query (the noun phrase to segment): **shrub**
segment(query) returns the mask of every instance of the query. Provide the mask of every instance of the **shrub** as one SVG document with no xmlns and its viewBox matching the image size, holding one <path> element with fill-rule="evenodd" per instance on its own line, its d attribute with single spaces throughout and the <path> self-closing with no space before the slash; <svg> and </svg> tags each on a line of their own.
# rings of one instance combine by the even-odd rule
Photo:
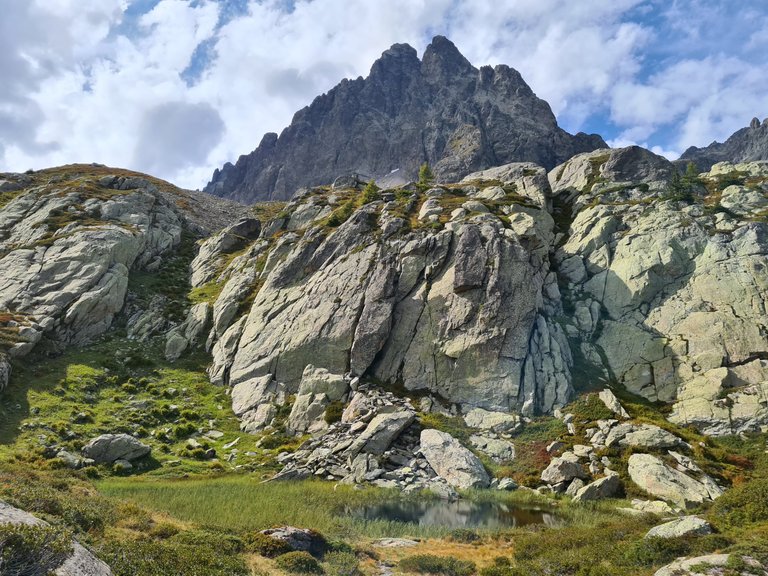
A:
<svg viewBox="0 0 768 576">
<path fill-rule="evenodd" d="M 596 394 L 587 394 L 578 399 L 569 407 L 569 411 L 573 413 L 576 421 L 580 421 L 591 422 L 603 419 L 609 419 L 614 417 L 613 413 L 599 398 Z"/>
<path fill-rule="evenodd" d="M 636 566 L 650 566 L 664 564 L 668 563 L 678 557 L 688 555 L 691 549 L 690 542 L 682 538 L 644 538 L 631 544 L 625 552 L 625 558 L 628 564 Z"/>
<path fill-rule="evenodd" d="M 375 201 L 379 199 L 379 188 L 372 179 L 367 184 L 362 191 L 362 195 L 361 200 L 362 204 L 366 204 Z"/>
<path fill-rule="evenodd" d="M 147 574 L 154 576 L 202 575 L 209 576 L 246 576 L 250 573 L 240 555 L 225 554 L 209 545 L 192 545 L 180 544 L 173 539 L 164 541 L 142 540 L 132 540 L 123 538 L 102 543 L 98 550 L 98 554 L 112 569 L 116 576 Z"/>
<path fill-rule="evenodd" d="M 149 533 L 153 538 L 164 540 L 170 538 L 179 533 L 179 528 L 173 524 L 166 522 L 161 522 L 154 525 L 151 529 Z"/>
<path fill-rule="evenodd" d="M 247 551 L 256 553 L 267 558 L 274 558 L 290 552 L 294 550 L 284 541 L 259 532 L 249 534 L 244 538 L 245 546 Z"/>
<path fill-rule="evenodd" d="M 356 203 L 354 199 L 350 199 L 332 212 L 326 221 L 327 226 L 332 227 L 337 227 L 344 223 L 353 213 L 356 207 Z"/>
<path fill-rule="evenodd" d="M 768 520 L 768 478 L 762 478 L 737 486 L 726 492 L 716 500 L 712 509 L 712 513 L 715 518 L 727 525 L 734 526 L 739 526 Z"/>
<path fill-rule="evenodd" d="M 173 434 L 177 439 L 182 439 L 188 437 L 193 434 L 197 432 L 197 426 L 190 422 L 183 422 L 174 427 Z"/>
<path fill-rule="evenodd" d="M 47 526 L 9 525 L 0 525 L 0 573 L 4 576 L 46 576 L 61 564 L 70 554 L 72 550 L 72 543 L 71 536 L 65 532 L 55 528 Z"/>
<path fill-rule="evenodd" d="M 428 187 L 434 180 L 434 175 L 428 163 L 426 162 L 420 165 L 418 177 L 418 184 L 422 187 Z"/>
<path fill-rule="evenodd" d="M 454 542 L 463 543 L 472 543 L 480 541 L 481 539 L 480 535 L 475 531 L 471 529 L 463 528 L 458 528 L 451 531 L 449 535 L 449 539 Z"/>
<path fill-rule="evenodd" d="M 324 415 L 324 419 L 327 424 L 332 424 L 340 421 L 344 410 L 344 406 L 342 402 L 337 401 L 329 404 L 326 409 Z"/>
<path fill-rule="evenodd" d="M 229 554 L 245 552 L 246 546 L 243 540 L 235 535 L 216 531 L 202 530 L 190 530 L 180 532 L 173 536 L 172 540 L 181 544 L 196 546 L 208 546 L 220 552 Z"/>
<path fill-rule="evenodd" d="M 463 561 L 450 556 L 444 557 L 428 554 L 421 554 L 405 558 L 399 562 L 399 567 L 403 572 L 433 574 L 439 574 L 445 576 L 469 576 L 475 573 L 476 569 L 475 563 L 470 561 Z"/>
<path fill-rule="evenodd" d="M 294 574 L 322 574 L 323 570 L 318 561 L 307 552 L 298 551 L 289 552 L 278 557 L 275 562 L 276 566 L 286 572 Z"/>
<path fill-rule="evenodd" d="M 326 571 L 330 576 L 360 576 L 362 573 L 360 569 L 358 560 L 354 553 L 343 551 L 329 552 L 325 557 Z"/>
<path fill-rule="evenodd" d="M 265 449 L 274 449 L 291 443 L 295 441 L 295 438 L 286 435 L 281 433 L 275 433 L 263 437 L 260 441 L 259 446 Z"/>
</svg>

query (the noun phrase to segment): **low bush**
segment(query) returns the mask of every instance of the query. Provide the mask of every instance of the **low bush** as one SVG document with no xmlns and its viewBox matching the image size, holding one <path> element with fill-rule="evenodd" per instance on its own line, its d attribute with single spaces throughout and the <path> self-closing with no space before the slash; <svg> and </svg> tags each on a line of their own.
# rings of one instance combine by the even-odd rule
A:
<svg viewBox="0 0 768 576">
<path fill-rule="evenodd" d="M 46 576 L 63 563 L 66 558 L 71 554 L 72 548 L 71 535 L 57 528 L 47 526 L 7 525 L 0 525 L 0 573 L 4 576 Z"/>
<path fill-rule="evenodd" d="M 246 550 L 268 558 L 274 558 L 294 550 L 284 541 L 259 532 L 255 532 L 249 534 L 244 537 L 244 541 Z"/>
<path fill-rule="evenodd" d="M 446 576 L 470 576 L 476 572 L 476 566 L 474 562 L 461 560 L 449 556 L 445 557 L 428 554 L 421 554 L 405 558 L 399 562 L 399 568 L 404 572 L 412 573 L 435 574 Z"/>
<path fill-rule="evenodd" d="M 635 566 L 650 566 L 668 563 L 678 557 L 688 555 L 691 549 L 690 543 L 687 539 L 679 538 L 657 538 L 644 538 L 631 544 L 627 549 L 625 553 L 625 558 L 628 564 Z"/>
<path fill-rule="evenodd" d="M 526 570 L 523 570 L 513 565 L 508 557 L 496 557 L 491 565 L 484 567 L 480 572 L 480 576 L 529 576 L 530 572 Z"/>
<path fill-rule="evenodd" d="M 614 417 L 613 413 L 599 398 L 596 394 L 587 394 L 579 398 L 568 407 L 567 411 L 573 413 L 574 417 L 577 422 L 592 422 L 603 419 L 609 419 Z"/>
<path fill-rule="evenodd" d="M 199 529 L 179 532 L 171 538 L 172 540 L 181 544 L 199 546 L 208 546 L 222 553 L 240 553 L 246 550 L 245 542 L 237 536 L 223 532 Z"/>
<path fill-rule="evenodd" d="M 342 402 L 331 402 L 327 407 L 324 414 L 324 419 L 326 423 L 330 425 L 340 421 L 344 410 L 344 406 Z"/>
<path fill-rule="evenodd" d="M 471 529 L 465 528 L 458 528 L 451 531 L 448 537 L 450 541 L 461 543 L 472 543 L 480 541 L 481 539 L 480 535 L 475 531 Z"/>
<path fill-rule="evenodd" d="M 293 574 L 322 574 L 323 570 L 318 561 L 307 552 L 299 551 L 293 551 L 280 556 L 274 561 L 277 567 L 286 572 Z"/>
<path fill-rule="evenodd" d="M 174 539 L 163 541 L 141 540 L 132 540 L 123 538 L 119 540 L 110 540 L 101 544 L 97 550 L 98 556 L 109 565 L 116 576 L 133 576 L 143 574 L 155 576 L 177 576 L 181 574 L 188 576 L 246 576 L 250 574 L 241 556 L 230 554 L 223 554 L 211 545 L 190 545 L 178 543 Z"/>
<path fill-rule="evenodd" d="M 768 520 L 768 478 L 761 478 L 735 487 L 727 491 L 716 500 L 712 508 L 712 515 L 716 522 L 722 523 L 728 526 L 742 526 Z"/>
<path fill-rule="evenodd" d="M 361 572 L 358 560 L 354 553 L 346 551 L 329 552 L 324 558 L 326 566 L 326 573 L 332 576 L 361 576 Z"/>
</svg>

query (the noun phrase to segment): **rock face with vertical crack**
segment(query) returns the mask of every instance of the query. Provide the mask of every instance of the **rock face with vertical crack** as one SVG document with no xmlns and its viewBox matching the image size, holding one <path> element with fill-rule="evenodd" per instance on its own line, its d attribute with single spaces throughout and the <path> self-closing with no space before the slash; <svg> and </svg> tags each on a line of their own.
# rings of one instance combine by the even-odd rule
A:
<svg viewBox="0 0 768 576">
<path fill-rule="evenodd" d="M 564 325 L 581 368 L 592 380 L 619 381 L 628 392 L 656 401 L 675 403 L 671 420 L 681 424 L 691 424 L 711 435 L 760 430 L 768 421 L 764 381 L 768 378 L 768 313 L 768 277 L 765 264 L 768 253 L 768 163 L 719 164 L 692 181 L 674 182 L 672 164 L 640 147 L 599 151 L 577 156 L 550 172 L 556 217 L 570 220 L 568 234 L 554 256 L 563 295 L 573 313 Z"/>
<path fill-rule="evenodd" d="M 259 255 L 265 263 L 252 282 L 259 287 L 244 321 L 233 332 L 223 323 L 215 328 L 211 377 L 238 390 L 267 377 L 283 387 L 288 395 L 298 393 L 305 367 L 310 364 L 334 374 L 346 374 L 404 386 L 405 390 L 420 391 L 457 405 L 504 411 L 546 412 L 566 403 L 571 397 L 569 370 L 572 362 L 565 334 L 553 317 L 561 307 L 548 261 L 554 224 L 545 207 L 534 204 L 537 197 L 545 204 L 549 190 L 545 181 L 525 189 L 530 198 L 517 193 L 519 178 L 527 177 L 513 170 L 501 197 L 483 198 L 484 181 L 436 191 L 429 200 L 417 192 L 383 195 L 386 199 L 358 207 L 339 225 L 328 224 L 327 210 L 304 228 L 270 238 L 265 234 L 253 245 L 268 245 Z M 464 202 L 472 197 L 486 212 L 462 212 L 435 226 L 406 220 L 405 216 L 417 214 L 422 203 L 433 200 L 446 207 Z M 317 191 L 302 191 L 285 209 L 284 223 L 307 202 L 338 210 L 358 193 L 352 189 L 319 197 Z M 224 287 L 213 308 L 217 310 L 240 272 L 231 270 L 223 276 Z M 246 270 L 250 264 L 244 259 L 240 264 Z M 275 231 L 269 223 L 263 229 Z"/>
</svg>

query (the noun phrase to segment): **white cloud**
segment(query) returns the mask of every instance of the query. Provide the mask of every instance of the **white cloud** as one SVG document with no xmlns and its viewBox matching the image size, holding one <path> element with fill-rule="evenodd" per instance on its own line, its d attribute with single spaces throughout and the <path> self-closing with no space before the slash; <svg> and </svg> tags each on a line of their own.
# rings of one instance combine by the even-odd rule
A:
<svg viewBox="0 0 768 576">
<path fill-rule="evenodd" d="M 345 77 L 365 75 L 381 52 L 396 42 L 408 42 L 421 52 L 433 34 L 446 34 L 474 65 L 505 63 L 518 69 L 537 94 L 549 101 L 562 126 L 572 131 L 597 125 L 612 142 L 643 143 L 669 156 L 691 144 L 704 145 L 745 125 L 754 114 L 768 114 L 767 70 L 762 57 L 768 16 L 761 0 L 746 0 L 736 15 L 727 0 L 519 0 L 501 3 L 491 0 L 296 0 L 287 12 L 285 0 L 249 1 L 247 13 L 231 16 L 231 0 L 162 0 L 150 11 L 121 28 L 130 0 L 0 0 L 0 84 L 0 169 L 19 170 L 76 161 L 95 161 L 149 171 L 191 188 L 204 185 L 214 168 L 255 148 L 264 133 L 285 128 L 294 112 Z M 185 76 L 191 63 L 196 73 Z"/>
</svg>

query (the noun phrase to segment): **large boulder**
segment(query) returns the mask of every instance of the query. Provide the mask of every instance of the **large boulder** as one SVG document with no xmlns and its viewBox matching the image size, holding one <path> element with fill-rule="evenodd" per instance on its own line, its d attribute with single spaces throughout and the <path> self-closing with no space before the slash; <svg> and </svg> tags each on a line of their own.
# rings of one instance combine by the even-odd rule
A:
<svg viewBox="0 0 768 576">
<path fill-rule="evenodd" d="M 717 498 L 723 491 L 707 475 L 702 475 L 701 481 L 667 465 L 658 457 L 648 454 L 632 454 L 628 462 L 628 472 L 633 482 L 639 487 L 654 496 L 668 500 L 683 508 L 689 508 Z"/>
<path fill-rule="evenodd" d="M 617 417 L 627 419 L 629 415 L 613 392 L 607 388 L 601 391 L 598 395 L 599 399 L 604 403 L 606 407 L 614 413 Z"/>
<path fill-rule="evenodd" d="M 415 421 L 415 412 L 407 410 L 400 410 L 395 412 L 376 415 L 357 439 L 347 448 L 346 453 L 353 456 L 361 452 L 374 455 L 383 454 L 400 434 Z"/>
<path fill-rule="evenodd" d="M 490 457 L 494 461 L 498 463 L 508 462 L 515 459 L 516 454 L 515 447 L 513 443 L 507 440 L 496 438 L 492 438 L 481 435 L 471 435 L 469 441 L 476 449 Z"/>
<path fill-rule="evenodd" d="M 283 542 L 295 551 L 300 551 L 307 552 L 315 556 L 321 556 L 328 548 L 328 544 L 321 534 L 313 530 L 288 526 L 283 526 L 276 528 L 272 528 L 261 531 L 262 534 Z"/>
<path fill-rule="evenodd" d="M 97 463 L 113 463 L 118 460 L 124 460 L 130 462 L 146 456 L 150 453 L 151 448 L 130 435 L 121 433 L 122 434 L 104 434 L 90 440 L 82 449 L 84 456 L 93 460 Z"/>
<path fill-rule="evenodd" d="M 598 500 L 617 496 L 621 489 L 621 482 L 617 474 L 609 474 L 609 475 L 599 479 L 579 489 L 574 497 L 574 502 L 584 502 Z"/>
<path fill-rule="evenodd" d="M 489 476 L 479 459 L 450 434 L 433 429 L 426 429 L 421 432 L 420 441 L 420 451 L 437 474 L 451 485 L 459 489 L 482 488 L 488 487 L 490 480 Z"/>
<path fill-rule="evenodd" d="M 304 370 L 298 392 L 286 425 L 288 430 L 298 434 L 306 432 L 317 433 L 327 429 L 328 425 L 323 417 L 329 404 L 340 401 L 346 396 L 349 386 L 343 375 L 333 374 L 322 368 L 317 368 L 312 365 L 307 365 Z"/>
<path fill-rule="evenodd" d="M 685 516 L 654 527 L 649 530 L 644 538 L 672 538 L 705 535 L 712 533 L 712 527 L 707 521 L 695 516 Z"/>
<path fill-rule="evenodd" d="M 656 571 L 653 576 L 720 576 L 724 574 L 732 574 L 736 576 L 768 576 L 768 568 L 753 558 L 745 556 L 733 558 L 738 560 L 737 565 L 744 565 L 743 569 L 738 568 L 734 569 L 730 568 L 733 564 L 731 554 L 713 554 L 689 558 L 680 558 Z"/>
<path fill-rule="evenodd" d="M 541 474 L 541 479 L 549 485 L 560 486 L 570 482 L 575 478 L 583 479 L 588 478 L 588 474 L 582 465 L 572 453 L 567 452 L 559 457 L 553 458 L 548 466 Z"/>
<path fill-rule="evenodd" d="M 73 539 L 71 552 L 52 573 L 55 576 L 113 576 L 109 566 L 100 560 L 77 541 Z M 0 500 L 0 524 L 24 525 L 33 526 L 49 526 L 46 522 L 24 511 L 14 507 Z"/>
<path fill-rule="evenodd" d="M 498 433 L 509 433 L 513 432 L 522 426 L 522 422 L 520 416 L 516 414 L 485 410 L 480 408 L 475 408 L 464 414 L 464 421 L 468 427 L 484 430 L 489 430 Z"/>
</svg>

